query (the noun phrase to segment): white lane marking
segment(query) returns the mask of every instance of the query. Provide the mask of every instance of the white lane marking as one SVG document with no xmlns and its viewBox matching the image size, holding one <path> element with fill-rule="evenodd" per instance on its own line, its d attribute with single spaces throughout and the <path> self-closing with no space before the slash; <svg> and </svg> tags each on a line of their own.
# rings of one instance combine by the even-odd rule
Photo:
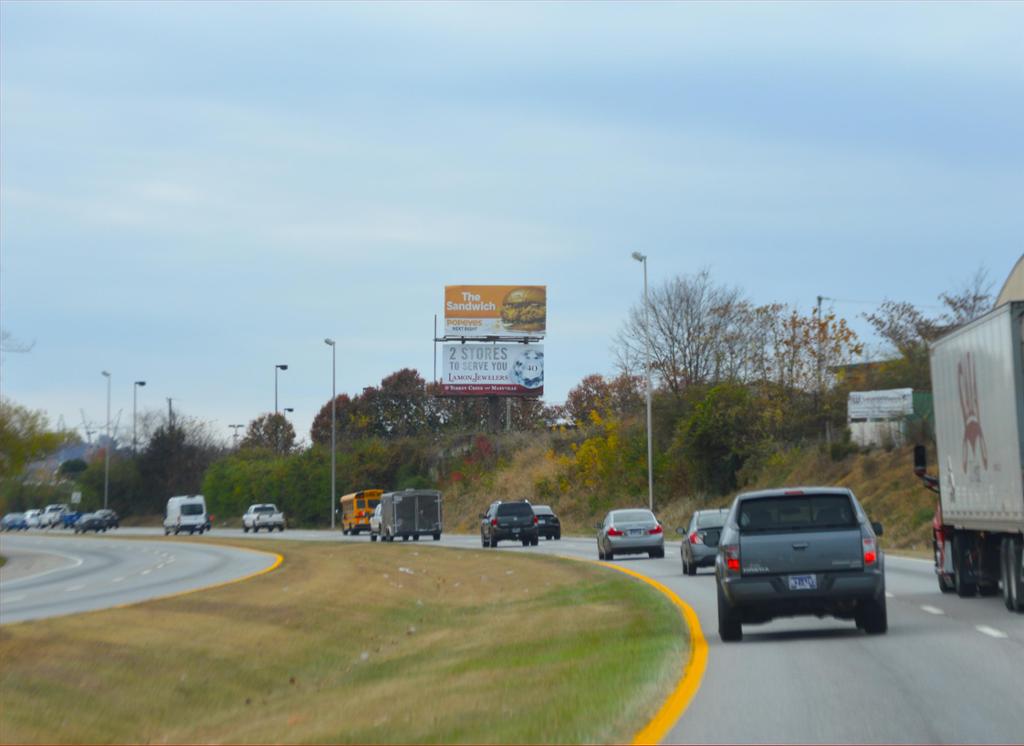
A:
<svg viewBox="0 0 1024 746">
<path fill-rule="evenodd" d="M 920 608 L 924 611 L 931 614 L 936 615 L 944 615 L 945 613 L 944 611 L 936 607 L 928 605 L 922 605 Z"/>
<path fill-rule="evenodd" d="M 72 592 L 81 590 L 86 586 L 82 585 L 77 585 L 75 586 L 71 586 L 65 589 L 65 592 Z"/>
<path fill-rule="evenodd" d="M 984 625 L 978 625 L 974 628 L 981 633 L 997 639 L 1005 639 L 1009 636 L 1000 630 Z"/>
<path fill-rule="evenodd" d="M 152 570 L 148 569 L 141 572 L 141 575 L 147 575 L 151 573 L 151 571 Z"/>
<path fill-rule="evenodd" d="M 117 578 L 113 578 L 111 582 L 114 583 L 119 583 L 124 581 L 126 579 L 123 577 L 115 577 Z"/>
<path fill-rule="evenodd" d="M 24 599 L 26 597 L 25 593 L 20 595 L 3 597 L 3 601 L 10 603 L 11 602 L 16 602 Z"/>
<path fill-rule="evenodd" d="M 165 565 L 165 563 L 161 563 L 157 565 L 156 565 L 155 569 L 158 569 L 156 570 L 163 568 Z"/>
<path fill-rule="evenodd" d="M 27 581 L 31 581 L 52 573 L 73 569 L 82 565 L 85 559 L 49 549 L 38 553 L 56 555 L 71 560 L 73 564 L 55 568 L 31 575 L 18 578 L 3 582 L 0 586 L 5 587 L 23 583 Z"/>
<path fill-rule="evenodd" d="M 890 592 L 886 591 L 885 593 L 885 597 L 890 599 L 893 598 L 894 598 L 894 594 Z"/>
</svg>

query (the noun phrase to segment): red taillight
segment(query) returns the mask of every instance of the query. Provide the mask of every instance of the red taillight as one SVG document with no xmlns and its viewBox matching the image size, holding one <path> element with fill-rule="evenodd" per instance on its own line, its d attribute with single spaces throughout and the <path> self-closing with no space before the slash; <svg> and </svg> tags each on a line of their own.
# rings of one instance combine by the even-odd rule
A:
<svg viewBox="0 0 1024 746">
<path fill-rule="evenodd" d="M 607 534 L 609 536 L 622 536 L 623 532 L 613 527 L 609 527 Z"/>
<path fill-rule="evenodd" d="M 537 525 L 539 521 L 538 520 L 537 516 L 534 516 L 533 521 L 534 525 Z"/>
<path fill-rule="evenodd" d="M 875 538 L 871 537 L 864 537 L 862 542 L 863 544 L 863 561 L 865 565 L 869 565 L 874 564 L 877 560 L 877 547 Z"/>
<path fill-rule="evenodd" d="M 663 528 L 659 525 L 654 528 L 649 530 L 648 534 L 659 534 L 663 533 Z"/>
<path fill-rule="evenodd" d="M 694 530 L 689 536 L 689 543 L 694 544 L 703 544 L 701 537 Z"/>
<path fill-rule="evenodd" d="M 726 566 L 729 571 L 738 572 L 740 571 L 740 558 L 739 545 L 730 545 L 723 547 L 726 559 Z"/>
<path fill-rule="evenodd" d="M 495 527 L 499 524 L 498 523 L 496 518 L 492 518 L 490 524 L 492 525 L 491 526 Z"/>
</svg>

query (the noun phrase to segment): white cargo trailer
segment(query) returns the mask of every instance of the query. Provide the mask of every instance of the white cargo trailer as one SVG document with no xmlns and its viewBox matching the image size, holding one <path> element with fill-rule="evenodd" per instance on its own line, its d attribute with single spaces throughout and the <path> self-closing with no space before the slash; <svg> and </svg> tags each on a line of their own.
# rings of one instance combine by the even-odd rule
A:
<svg viewBox="0 0 1024 746">
<path fill-rule="evenodd" d="M 933 528 L 936 568 L 940 589 L 964 596 L 1002 594 L 1009 610 L 1024 611 L 1024 557 L 1024 364 L 1024 301 L 1009 302 L 931 344 L 930 359 L 939 472 L 938 478 L 925 476 L 924 447 L 915 449 L 915 470 L 940 496 Z"/>
</svg>

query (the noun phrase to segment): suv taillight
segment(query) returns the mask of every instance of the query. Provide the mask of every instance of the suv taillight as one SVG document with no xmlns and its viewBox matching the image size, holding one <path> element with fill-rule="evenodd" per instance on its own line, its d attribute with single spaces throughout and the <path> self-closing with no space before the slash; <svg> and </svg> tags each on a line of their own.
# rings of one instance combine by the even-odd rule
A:
<svg viewBox="0 0 1024 746">
<path fill-rule="evenodd" d="M 873 565 L 877 560 L 877 545 L 875 537 L 864 537 L 862 541 L 863 547 L 863 561 L 864 565 Z"/>
<path fill-rule="evenodd" d="M 694 544 L 704 544 L 701 538 L 695 530 L 689 536 L 689 543 Z"/>
<path fill-rule="evenodd" d="M 496 518 L 492 518 L 490 522 L 491 527 L 495 527 L 499 524 L 498 523 Z"/>
<path fill-rule="evenodd" d="M 740 572 L 740 549 L 738 544 L 726 545 L 722 549 L 725 555 L 727 570 L 731 572 Z"/>
<path fill-rule="evenodd" d="M 534 525 L 536 525 L 539 523 L 538 518 L 535 514 L 533 521 Z"/>
<path fill-rule="evenodd" d="M 622 536 L 623 532 L 613 527 L 609 527 L 607 534 L 609 536 Z"/>
</svg>

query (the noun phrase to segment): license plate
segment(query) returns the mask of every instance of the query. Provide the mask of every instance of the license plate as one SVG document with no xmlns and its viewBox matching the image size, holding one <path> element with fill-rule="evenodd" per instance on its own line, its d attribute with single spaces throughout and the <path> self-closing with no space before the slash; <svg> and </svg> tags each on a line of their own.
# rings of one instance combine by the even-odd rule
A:
<svg viewBox="0 0 1024 746">
<path fill-rule="evenodd" d="M 517 534 L 520 533 L 520 529 L 518 528 L 513 528 L 512 530 L 513 534 Z"/>
<path fill-rule="evenodd" d="M 817 586 L 816 579 L 816 575 L 791 575 L 788 579 L 788 585 L 790 590 L 798 591 L 799 590 L 815 590 Z"/>
<path fill-rule="evenodd" d="M 642 529 L 630 529 L 628 533 L 631 536 L 636 536 L 644 534 Z"/>
</svg>

